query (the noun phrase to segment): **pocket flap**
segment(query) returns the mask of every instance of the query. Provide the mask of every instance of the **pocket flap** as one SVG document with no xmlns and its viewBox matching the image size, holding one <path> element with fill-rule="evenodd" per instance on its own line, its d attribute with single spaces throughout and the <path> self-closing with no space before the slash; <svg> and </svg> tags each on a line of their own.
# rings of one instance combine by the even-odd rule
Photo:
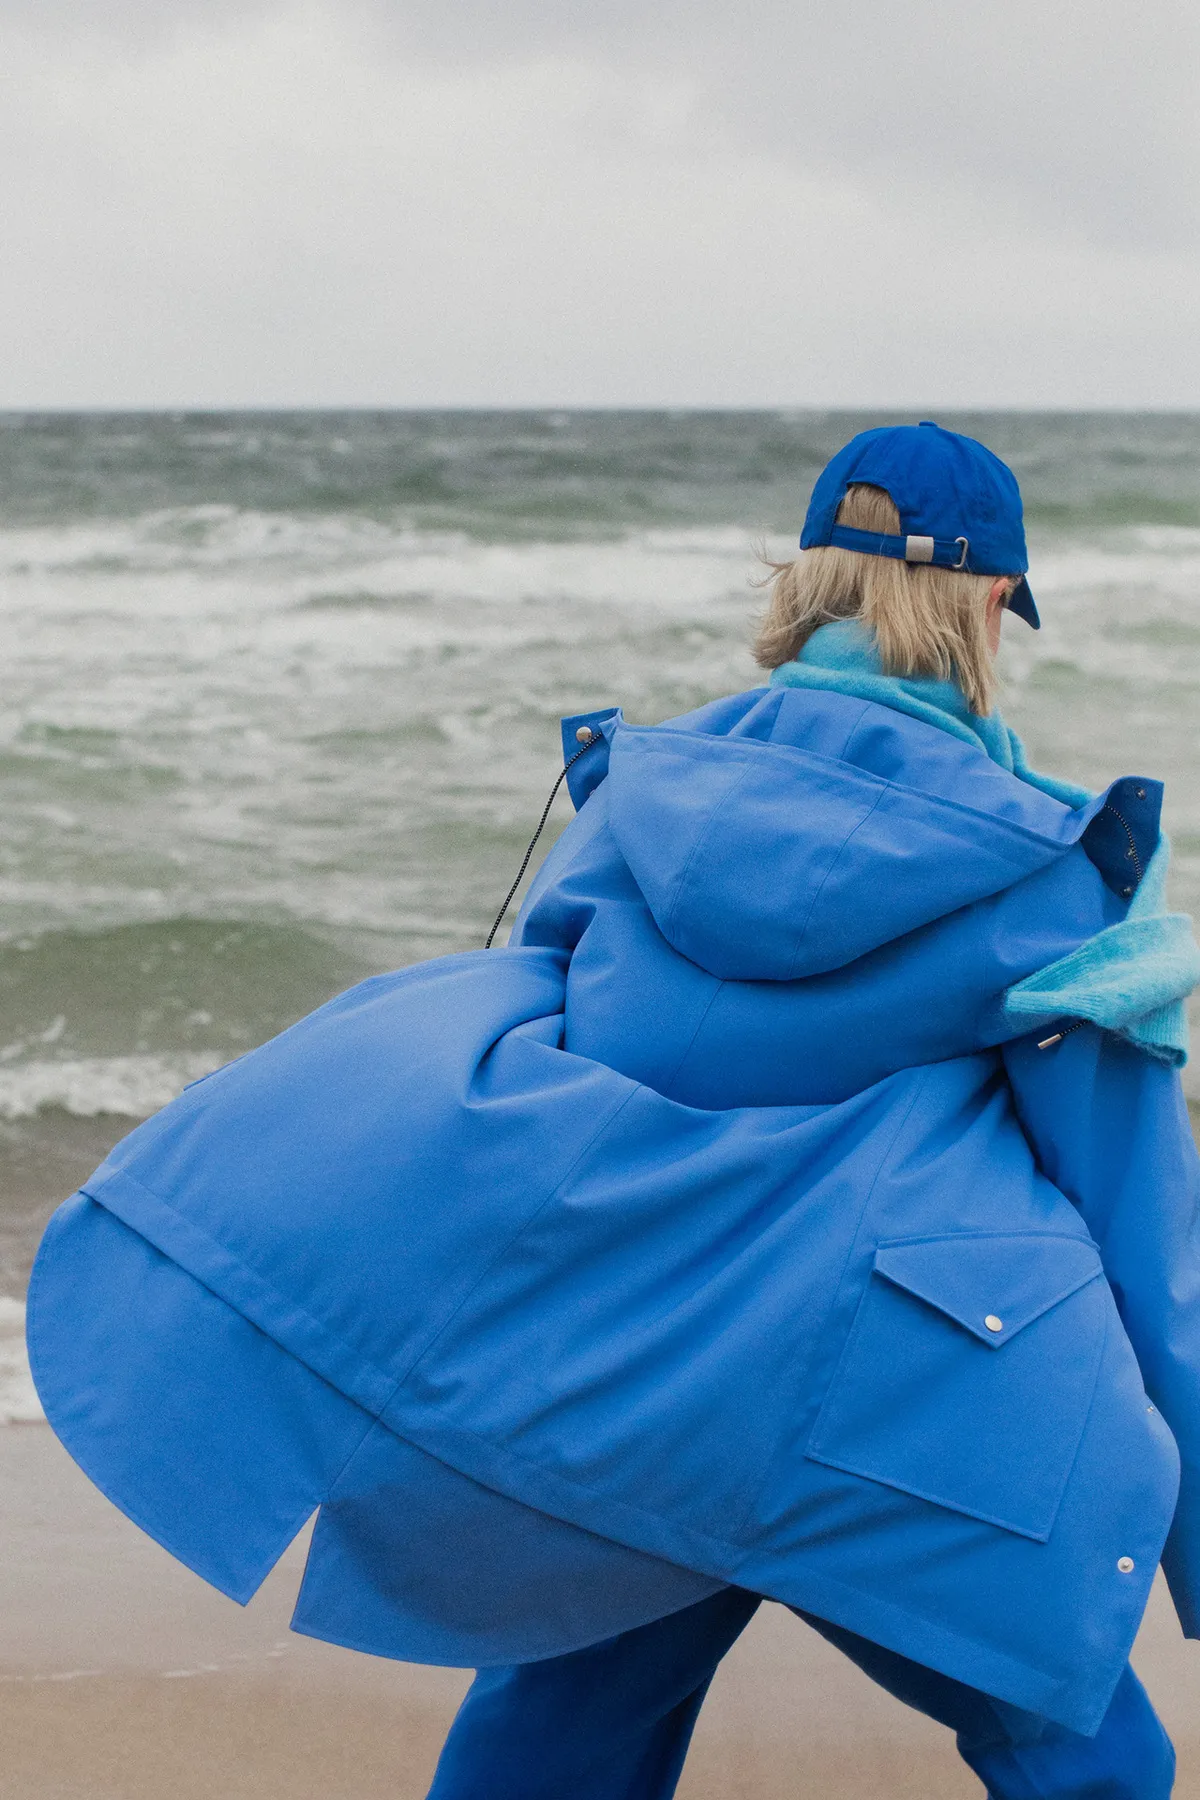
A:
<svg viewBox="0 0 1200 1800">
<path fill-rule="evenodd" d="M 887 1241 L 878 1246 L 874 1265 L 877 1274 L 942 1312 L 994 1350 L 1103 1271 L 1098 1252 L 1090 1241 L 1057 1234 L 955 1234 L 942 1237 Z"/>
</svg>

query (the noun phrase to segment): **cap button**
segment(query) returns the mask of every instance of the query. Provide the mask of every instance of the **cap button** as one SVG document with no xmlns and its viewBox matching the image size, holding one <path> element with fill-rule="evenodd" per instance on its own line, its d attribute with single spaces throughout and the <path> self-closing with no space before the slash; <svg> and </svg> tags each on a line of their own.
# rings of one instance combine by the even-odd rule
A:
<svg viewBox="0 0 1200 1800">
<path fill-rule="evenodd" d="M 920 427 L 938 429 L 940 428 L 935 421 L 925 420 L 919 421 Z"/>
</svg>

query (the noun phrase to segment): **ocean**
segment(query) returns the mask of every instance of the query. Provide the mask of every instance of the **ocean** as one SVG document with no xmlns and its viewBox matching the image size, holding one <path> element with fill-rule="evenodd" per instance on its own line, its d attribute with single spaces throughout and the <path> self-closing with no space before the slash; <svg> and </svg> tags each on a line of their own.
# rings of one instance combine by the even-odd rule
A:
<svg viewBox="0 0 1200 1800">
<path fill-rule="evenodd" d="M 366 973 L 482 944 L 559 767 L 558 716 L 618 702 L 632 720 L 652 722 L 761 680 L 748 654 L 760 552 L 790 554 L 815 473 L 849 434 L 898 415 L 813 413 L 317 413 L 0 415 L 0 1421 L 38 1417 L 19 1346 L 25 1281 L 44 1218 L 133 1120 Z M 1004 414 L 941 415 L 942 422 L 981 438 L 1014 466 L 1024 491 L 1041 634 L 1005 623 L 1003 706 L 1038 766 L 1095 786 L 1126 772 L 1165 778 L 1178 906 L 1200 911 L 1200 415 Z M 561 797 L 545 844 L 570 816 Z"/>
</svg>

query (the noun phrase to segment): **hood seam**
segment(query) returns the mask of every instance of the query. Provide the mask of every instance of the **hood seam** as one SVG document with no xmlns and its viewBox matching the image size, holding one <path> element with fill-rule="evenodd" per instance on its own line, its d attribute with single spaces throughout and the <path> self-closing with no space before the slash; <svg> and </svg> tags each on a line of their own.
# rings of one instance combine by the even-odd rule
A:
<svg viewBox="0 0 1200 1800">
<path fill-rule="evenodd" d="M 787 979 L 794 979 L 796 966 L 800 956 L 804 938 L 819 900 L 852 839 L 865 825 L 882 802 L 886 790 L 882 790 L 871 806 L 848 832 L 833 857 L 813 896 L 795 941 L 792 957 L 789 962 Z"/>
</svg>

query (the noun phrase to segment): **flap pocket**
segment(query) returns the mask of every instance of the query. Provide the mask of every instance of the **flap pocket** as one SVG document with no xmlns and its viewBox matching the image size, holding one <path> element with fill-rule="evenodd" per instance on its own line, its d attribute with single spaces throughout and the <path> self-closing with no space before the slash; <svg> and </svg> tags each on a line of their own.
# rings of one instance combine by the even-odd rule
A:
<svg viewBox="0 0 1200 1800">
<path fill-rule="evenodd" d="M 1086 1240 L 1018 1234 L 954 1235 L 880 1243 L 873 1266 L 879 1275 L 944 1313 L 991 1348 L 998 1349 L 1036 1319 L 1103 1272 L 1096 1246 Z"/>
<path fill-rule="evenodd" d="M 1041 1541 L 1051 1532 L 1091 1403 L 1106 1329 L 1108 1294 L 1098 1253 L 1088 1240 L 1048 1233 L 955 1234 L 882 1243 L 806 1451 L 808 1457 Z"/>
</svg>

